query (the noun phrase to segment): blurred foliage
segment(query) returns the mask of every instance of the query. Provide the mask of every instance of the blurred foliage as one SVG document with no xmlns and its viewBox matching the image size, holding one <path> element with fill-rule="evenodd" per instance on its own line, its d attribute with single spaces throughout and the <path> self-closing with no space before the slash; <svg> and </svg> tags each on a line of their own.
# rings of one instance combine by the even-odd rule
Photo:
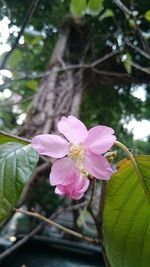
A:
<svg viewBox="0 0 150 267">
<path fill-rule="evenodd" d="M 41 181 L 36 184 L 35 185 L 34 190 L 30 196 L 30 197 L 27 202 L 28 207 L 30 208 L 34 207 L 38 209 L 40 206 L 45 211 L 47 215 L 49 215 L 59 206 L 60 206 L 64 203 L 65 199 L 61 198 L 58 197 L 54 192 L 54 187 L 51 187 L 48 180 L 43 177 L 41 177 Z"/>
<path fill-rule="evenodd" d="M 29 105 L 33 95 L 38 89 L 38 85 L 41 79 L 22 79 L 22 77 L 44 72 L 47 67 L 52 52 L 54 48 L 61 29 L 65 21 L 71 17 L 70 10 L 76 18 L 84 15 L 83 19 L 89 27 L 92 51 L 88 54 L 87 61 L 91 62 L 112 50 L 118 49 L 122 51 L 122 57 L 125 56 L 125 60 L 122 63 L 122 71 L 130 73 L 134 75 L 137 70 L 131 66 L 130 61 L 132 60 L 145 67 L 149 67 L 149 61 L 143 56 L 125 43 L 125 39 L 131 42 L 134 46 L 143 48 L 143 42 L 149 45 L 149 18 L 150 2 L 146 0 L 142 6 L 140 0 L 134 1 L 123 1 L 123 4 L 133 12 L 133 16 L 129 16 L 125 14 L 110 0 L 69 1 L 57 0 L 41 0 L 38 4 L 35 13 L 27 26 L 19 44 L 10 57 L 6 67 L 11 69 L 12 75 L 14 82 L 10 82 L 9 78 L 5 77 L 5 82 L 10 90 L 12 95 L 17 93 L 23 97 L 19 104 L 11 103 L 11 97 L 7 99 L 8 105 L 0 105 L 0 127 L 6 130 L 17 128 L 18 120 L 23 112 L 25 113 Z M 83 102 L 81 108 L 81 117 L 89 127 L 92 125 L 99 123 L 108 125 L 114 128 L 119 139 L 124 142 L 132 146 L 132 134 L 129 135 L 122 125 L 126 122 L 127 123 L 133 118 L 140 119 L 144 118 L 149 119 L 150 115 L 149 102 L 150 102 L 149 83 L 145 86 L 147 93 L 146 101 L 141 101 L 131 93 L 134 85 L 128 85 L 124 83 L 122 85 L 108 86 L 103 85 L 99 86 L 93 81 L 93 85 L 86 89 L 83 96 Z M 30 5 L 31 1 L 4 0 L 0 4 L 0 19 L 3 19 L 5 16 L 9 18 L 9 30 L 10 34 L 7 42 L 11 45 L 15 42 L 16 34 L 22 24 L 22 21 Z M 116 69 L 120 68 L 121 61 L 121 57 L 117 56 L 110 66 L 110 70 Z M 135 28 L 135 22 L 140 26 L 141 36 Z M 7 87 L 1 87 L 2 92 Z M 0 103 L 4 102 L 2 97 Z"/>
<path fill-rule="evenodd" d="M 86 24 L 89 31 L 91 48 L 85 59 L 87 63 L 92 62 L 112 51 L 119 50 L 121 55 L 114 56 L 104 68 L 109 72 L 120 72 L 136 76 L 137 70 L 131 65 L 131 61 L 136 61 L 140 66 L 149 67 L 149 60 L 136 50 L 140 48 L 150 54 L 147 50 L 150 45 L 150 34 L 149 30 L 150 22 L 150 0 L 144 0 L 141 5 L 141 0 L 132 1 L 126 0 L 122 0 L 123 4 L 132 11 L 132 17 L 126 14 L 111 0 L 40 0 L 35 12 L 27 26 L 20 40 L 19 44 L 7 61 L 6 68 L 11 71 L 12 76 L 10 80 L 9 75 L 3 76 L 3 83 L 0 87 L 0 128 L 7 131 L 14 131 L 21 122 L 32 100 L 33 95 L 37 92 L 41 79 L 39 78 L 34 79 L 34 76 L 42 73 L 47 69 L 53 50 L 56 44 L 60 32 L 65 23 L 69 23 L 73 15 L 77 26 L 82 21 Z M 109 76 L 104 79 L 100 85 L 90 73 L 85 73 L 85 83 L 88 84 L 83 94 L 83 99 L 81 107 L 81 118 L 88 127 L 98 124 L 103 124 L 114 128 L 118 139 L 127 145 L 135 153 L 150 153 L 150 139 L 147 141 L 133 141 L 133 136 L 124 125 L 129 123 L 132 118 L 139 120 L 150 118 L 150 88 L 148 83 L 142 86 L 146 91 L 146 100 L 143 101 L 134 96 L 133 92 L 137 85 L 124 82 L 115 84 L 111 81 Z M 14 44 L 16 37 L 31 3 L 30 0 L 4 0 L 0 2 L 0 21 L 7 17 L 9 21 L 8 25 L 9 35 L 7 43 L 11 46 Z M 54 194 L 53 188 L 50 188 L 49 183 L 45 178 L 49 175 L 47 173 L 40 178 L 42 182 L 38 182 L 28 200 L 28 207 L 42 207 L 47 214 L 60 205 L 63 201 Z M 75 51 L 78 50 L 78 40 L 74 38 L 71 45 L 76 47 Z M 14 97 L 17 95 L 22 96 L 21 100 L 17 102 Z M 0 64 L 6 54 L 6 52 L 0 57 Z M 131 42 L 135 49 L 128 45 L 126 41 Z M 78 224 L 84 223 L 81 217 Z M 90 84 L 87 82 L 90 77 L 92 81 Z M 119 152 L 117 160 L 121 157 Z"/>
</svg>

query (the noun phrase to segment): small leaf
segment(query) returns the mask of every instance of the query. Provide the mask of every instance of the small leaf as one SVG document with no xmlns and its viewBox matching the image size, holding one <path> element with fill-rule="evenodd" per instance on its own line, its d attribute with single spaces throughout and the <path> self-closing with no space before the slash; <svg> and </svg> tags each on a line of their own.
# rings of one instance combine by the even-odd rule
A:
<svg viewBox="0 0 150 267">
<path fill-rule="evenodd" d="M 30 80 L 26 82 L 25 85 L 29 88 L 35 91 L 36 91 L 38 85 L 37 81 L 33 80 Z"/>
<path fill-rule="evenodd" d="M 86 0 L 72 0 L 71 3 L 70 9 L 74 17 L 80 17 L 84 15 L 86 10 Z"/>
<path fill-rule="evenodd" d="M 106 9 L 104 13 L 99 17 L 100 22 L 101 21 L 106 18 L 111 17 L 115 16 L 114 15 L 113 11 L 110 9 Z"/>
<path fill-rule="evenodd" d="M 109 262 L 112 267 L 138 267 L 136 266 L 146 267 L 150 267 L 150 248 L 149 244 L 150 238 L 150 156 L 139 156 L 135 158 L 141 177 L 139 178 L 130 160 L 124 159 L 118 166 L 118 170 L 111 178 L 107 185 L 105 199 L 105 203 L 103 217 L 103 232 L 105 249 Z"/>
<path fill-rule="evenodd" d="M 36 152 L 31 147 L 31 145 L 25 145 L 17 143 L 13 142 L 15 143 L 8 143 L 1 145 L 0 146 L 0 222 L 2 221 L 8 216 L 12 209 L 16 204 L 25 184 L 26 184 L 36 165 L 38 160 L 38 156 Z"/>
<path fill-rule="evenodd" d="M 126 57 L 124 61 L 124 66 L 126 70 L 130 75 L 132 71 L 132 67 L 131 62 L 132 58 L 130 53 L 126 53 L 124 56 Z"/>
<path fill-rule="evenodd" d="M 144 16 L 146 20 L 150 22 L 150 10 L 146 11 L 146 12 Z"/>
<path fill-rule="evenodd" d="M 36 34 L 32 34 L 32 32 L 25 32 L 24 35 L 24 41 L 29 44 L 32 45 L 38 44 L 42 38 L 43 37 L 39 34 L 34 35 Z"/>
<path fill-rule="evenodd" d="M 21 59 L 22 55 L 21 51 L 19 49 L 15 49 L 14 51 L 9 58 L 7 62 L 7 65 L 12 68 L 15 68 L 19 63 Z"/>
<path fill-rule="evenodd" d="M 89 0 L 87 7 L 87 14 L 89 14 L 93 16 L 97 16 L 103 8 L 103 0 Z"/>
<path fill-rule="evenodd" d="M 134 19 L 128 19 L 128 23 L 131 29 L 136 29 L 136 23 Z"/>
</svg>

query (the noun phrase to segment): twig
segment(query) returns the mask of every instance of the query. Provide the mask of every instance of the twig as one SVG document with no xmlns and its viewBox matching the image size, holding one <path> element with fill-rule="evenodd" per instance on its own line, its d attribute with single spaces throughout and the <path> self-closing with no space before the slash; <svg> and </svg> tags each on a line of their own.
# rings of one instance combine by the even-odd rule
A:
<svg viewBox="0 0 150 267">
<path fill-rule="evenodd" d="M 19 140 L 29 144 L 30 142 L 31 144 L 31 140 L 21 137 L 15 135 L 2 131 L 0 131 L 0 135 L 1 135 L 15 139 L 16 139 L 16 143 L 18 139 Z"/>
<path fill-rule="evenodd" d="M 125 42 L 128 46 L 132 48 L 136 51 L 143 56 L 148 59 L 150 59 L 150 54 L 147 53 L 139 47 L 132 44 L 129 40 L 125 40 Z"/>
<path fill-rule="evenodd" d="M 42 222 L 36 226 L 32 231 L 20 240 L 17 242 L 12 246 L 2 253 L 0 255 L 0 261 L 7 257 L 8 256 L 12 253 L 17 249 L 26 243 L 27 241 L 41 230 L 45 224 L 45 222 Z M 66 208 L 57 209 L 50 217 L 52 219 L 53 219 L 57 216 L 62 212 L 66 210 L 68 210 L 68 208 L 70 208 L 74 209 L 79 208 L 79 206 L 80 204 L 80 207 L 84 205 L 83 204 L 85 205 L 85 202 L 84 202 L 77 205 L 70 207 L 70 206 Z"/>
<path fill-rule="evenodd" d="M 83 235 L 74 231 L 59 224 L 51 220 L 40 214 L 36 212 L 25 211 L 20 209 L 13 209 L 17 212 L 21 212 L 19 213 L 25 214 L 29 216 L 31 216 L 41 220 L 48 224 L 57 228 L 63 231 L 68 234 L 72 235 L 80 239 L 86 240 L 86 241 L 94 243 L 98 243 L 98 240 L 97 239 L 93 239 L 89 237 Z"/>
<path fill-rule="evenodd" d="M 143 72 L 148 73 L 146 74 L 150 74 L 150 68 L 147 68 L 140 65 L 135 62 L 131 61 L 130 60 L 130 64 L 135 68 L 142 71 Z"/>
<path fill-rule="evenodd" d="M 87 209 L 92 217 L 94 222 L 95 222 L 96 227 L 97 225 L 97 220 L 95 215 L 93 211 L 92 204 L 94 196 L 95 190 L 96 179 L 95 178 L 91 180 L 91 193 L 89 202 L 87 206 Z"/>
<path fill-rule="evenodd" d="M 130 75 L 126 73 L 122 73 L 116 72 L 106 71 L 100 70 L 96 68 L 93 68 L 92 70 L 97 73 L 100 74 L 107 76 L 112 76 L 120 78 L 121 77 L 127 78 L 131 78 L 131 76 Z"/>
<path fill-rule="evenodd" d="M 25 28 L 29 22 L 36 8 L 39 1 L 40 0 L 32 0 L 32 1 L 27 12 L 27 13 L 24 18 L 23 21 L 20 31 L 21 32 L 19 32 L 14 44 L 13 45 L 11 49 L 6 55 L 3 60 L 1 64 L 0 69 L 3 69 L 9 57 L 12 53 L 14 50 L 18 45 L 20 38 L 24 32 Z"/>
<path fill-rule="evenodd" d="M 42 228 L 44 224 L 43 222 L 41 223 L 34 229 L 28 234 L 27 235 L 17 242 L 12 246 L 2 253 L 0 255 L 0 261 L 1 261 L 12 253 L 17 249 L 23 245 L 33 236 L 39 232 Z"/>
<path fill-rule="evenodd" d="M 136 27 L 135 28 L 135 29 L 137 32 L 140 38 L 143 45 L 144 50 L 148 53 L 150 52 L 149 44 L 148 43 L 143 36 L 142 32 L 136 20 L 135 16 L 134 16 L 132 11 L 125 6 L 121 1 L 122 0 L 114 0 L 114 1 L 118 7 L 122 10 L 124 14 L 133 19 L 134 22 Z"/>
<path fill-rule="evenodd" d="M 116 4 L 124 13 L 129 15 L 130 16 L 134 15 L 132 13 L 132 11 L 131 11 L 119 0 L 114 0 L 114 1 Z"/>
</svg>

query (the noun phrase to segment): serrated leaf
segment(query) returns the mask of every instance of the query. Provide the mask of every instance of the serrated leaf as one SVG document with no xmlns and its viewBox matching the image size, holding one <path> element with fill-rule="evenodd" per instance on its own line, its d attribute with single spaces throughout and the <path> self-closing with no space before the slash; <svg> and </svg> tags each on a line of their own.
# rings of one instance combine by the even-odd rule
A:
<svg viewBox="0 0 150 267">
<path fill-rule="evenodd" d="M 106 191 L 104 212 L 103 217 L 103 231 L 105 250 L 109 261 L 112 267 L 150 267 L 150 248 L 149 244 L 150 240 L 150 156 L 139 156 L 135 158 L 142 177 L 142 182 L 135 171 L 130 160 L 123 160 L 119 165 L 119 170 L 112 177 L 107 185 Z"/>
<path fill-rule="evenodd" d="M 98 15 L 103 8 L 103 0 L 89 0 L 87 7 L 87 14 L 89 14 L 93 16 L 94 16 Z"/>
<path fill-rule="evenodd" d="M 106 9 L 104 13 L 99 17 L 100 22 L 101 21 L 106 18 L 111 17 L 115 16 L 114 15 L 113 11 L 110 9 Z"/>
<path fill-rule="evenodd" d="M 87 6 L 86 0 L 78 0 L 78 1 L 76 0 L 72 0 L 71 3 L 70 7 L 71 13 L 72 13 L 74 17 L 80 17 L 84 15 L 86 10 L 86 4 Z"/>
<path fill-rule="evenodd" d="M 8 143 L 1 145 L 0 146 L 0 222 L 2 221 L 8 216 L 12 209 L 16 204 L 19 197 L 22 191 L 24 186 L 27 182 L 33 171 L 36 165 L 38 160 L 38 156 L 36 152 L 36 151 L 31 148 L 31 145 L 25 145 L 17 143 L 13 142 L 15 143 Z"/>
<path fill-rule="evenodd" d="M 150 22 L 150 10 L 147 10 L 144 16 L 146 20 Z"/>
<path fill-rule="evenodd" d="M 36 90 L 38 85 L 37 81 L 34 80 L 30 80 L 26 82 L 25 85 L 29 88 L 35 91 Z"/>
<path fill-rule="evenodd" d="M 0 145 L 3 144 L 10 142 L 15 142 L 20 143 L 26 145 L 30 143 L 31 142 L 29 142 L 25 140 L 20 140 L 19 138 L 11 136 L 8 136 L 10 135 L 4 132 L 0 131 Z"/>
<path fill-rule="evenodd" d="M 126 55 L 126 59 L 124 61 L 124 66 L 126 70 L 130 75 L 132 71 L 132 67 L 131 63 L 132 57 L 130 53 L 126 53 L 125 57 Z"/>
</svg>

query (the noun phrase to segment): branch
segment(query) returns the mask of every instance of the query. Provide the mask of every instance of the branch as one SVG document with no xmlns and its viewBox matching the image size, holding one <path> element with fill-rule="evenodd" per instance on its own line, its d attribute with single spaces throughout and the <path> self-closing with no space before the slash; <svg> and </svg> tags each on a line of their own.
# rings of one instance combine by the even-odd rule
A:
<svg viewBox="0 0 150 267">
<path fill-rule="evenodd" d="M 119 8 L 124 12 L 122 13 L 129 14 L 127 15 L 132 16 L 133 15 L 131 11 L 119 0 L 114 0 L 114 1 Z"/>
<path fill-rule="evenodd" d="M 129 40 L 125 40 L 125 43 L 136 51 L 143 56 L 148 59 L 150 59 L 150 54 L 147 53 L 139 47 L 136 46 L 132 44 Z"/>
<path fill-rule="evenodd" d="M 148 74 L 150 74 L 150 68 L 148 68 L 144 67 L 133 61 L 130 61 L 130 64 L 135 68 L 139 70 Z"/>
<path fill-rule="evenodd" d="M 76 232 L 55 222 L 36 212 L 25 211 L 20 209 L 13 209 L 17 212 L 21 212 L 19 213 L 25 214 L 29 216 L 34 217 L 43 221 L 48 224 L 48 225 L 53 226 L 66 233 L 74 236 L 80 239 L 86 240 L 86 241 L 94 243 L 98 243 L 98 240 L 97 239 L 93 239 L 89 237 L 85 236 L 82 234 Z"/>
<path fill-rule="evenodd" d="M 69 65 L 70 66 L 65 65 L 65 66 L 52 71 L 50 70 L 43 73 L 41 73 L 34 75 L 29 76 L 25 75 L 19 78 L 13 80 L 12 79 L 10 84 L 10 82 L 2 85 L 0 88 L 3 89 L 10 86 L 13 81 L 14 82 L 18 82 L 24 80 L 37 79 L 45 77 L 50 75 L 51 74 L 55 74 L 60 72 L 72 70 L 79 69 L 91 69 L 95 67 L 101 63 L 121 52 L 118 50 L 115 51 L 111 52 L 105 55 L 97 60 L 94 61 L 88 64 L 84 63 L 83 64 L 79 64 Z M 6 75 L 0 74 L 3 76 L 5 76 Z"/>
<path fill-rule="evenodd" d="M 131 76 L 127 73 L 120 72 L 122 73 L 116 72 L 106 71 L 100 70 L 96 68 L 93 68 L 92 70 L 97 73 L 100 74 L 107 76 L 117 77 L 120 78 L 120 77 L 127 78 L 131 78 Z"/>
<path fill-rule="evenodd" d="M 17 249 L 26 243 L 29 239 L 40 231 L 45 224 L 45 222 L 41 222 L 43 223 L 38 224 L 34 230 L 33 230 L 28 234 L 20 240 L 17 242 L 12 246 L 2 253 L 0 255 L 0 261 L 7 257 L 8 256 L 12 253 Z M 74 210 L 74 209 L 78 209 L 85 206 L 87 202 L 86 201 L 81 203 L 80 203 L 76 205 L 63 208 L 60 208 L 55 211 L 50 217 L 52 219 L 53 219 L 61 213 L 65 211 Z"/>
<path fill-rule="evenodd" d="M 143 45 L 144 50 L 148 53 L 150 52 L 149 44 L 148 43 L 143 36 L 143 35 L 138 23 L 137 22 L 135 16 L 134 16 L 132 11 L 125 6 L 120 0 L 114 0 L 114 1 L 118 7 L 122 10 L 125 15 L 126 17 L 126 15 L 130 17 L 134 20 L 136 28 L 136 30 L 140 38 Z"/>
<path fill-rule="evenodd" d="M 18 45 L 20 38 L 24 32 L 24 31 L 32 16 L 36 8 L 39 1 L 40 0 L 32 0 L 32 1 L 27 12 L 27 13 L 24 18 L 23 21 L 20 31 L 21 32 L 19 32 L 14 44 L 13 45 L 11 49 L 6 55 L 3 60 L 1 64 L 0 69 L 3 69 L 4 68 L 7 61 L 10 56 L 14 50 Z"/>
</svg>

